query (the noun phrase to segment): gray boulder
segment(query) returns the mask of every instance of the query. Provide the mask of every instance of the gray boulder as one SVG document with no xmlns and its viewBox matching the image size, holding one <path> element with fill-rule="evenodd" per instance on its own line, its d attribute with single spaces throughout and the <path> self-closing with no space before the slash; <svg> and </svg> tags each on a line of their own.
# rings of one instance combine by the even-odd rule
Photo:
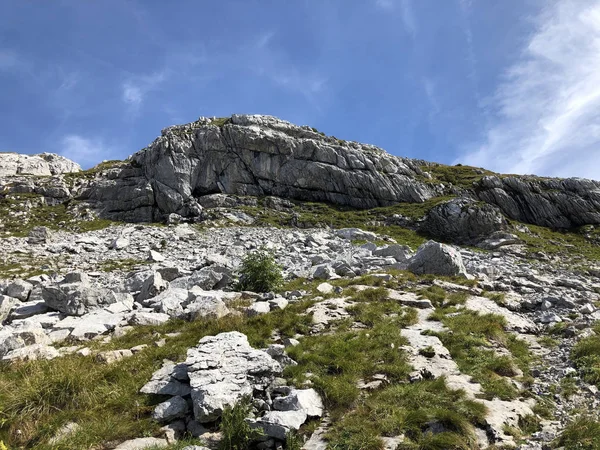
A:
<svg viewBox="0 0 600 450">
<path fill-rule="evenodd" d="M 261 427 L 266 435 L 279 440 L 285 441 L 288 434 L 292 431 L 296 431 L 307 421 L 307 415 L 305 411 L 299 410 L 290 410 L 286 411 L 269 411 L 255 422 L 255 426 Z"/>
<path fill-rule="evenodd" d="M 150 299 L 156 296 L 162 292 L 168 289 L 169 283 L 163 279 L 159 272 L 153 272 L 144 282 L 139 293 L 135 299 L 139 302 Z"/>
<path fill-rule="evenodd" d="M 294 389 L 288 396 L 275 398 L 273 402 L 273 409 L 280 411 L 303 411 L 310 417 L 322 417 L 324 410 L 324 408 L 322 400 L 318 393 L 313 389 L 296 390 Z"/>
<path fill-rule="evenodd" d="M 503 231 L 509 227 L 505 218 L 497 207 L 465 198 L 451 200 L 434 207 L 429 211 L 420 227 L 420 231 L 438 240 L 460 244 L 475 244 L 496 232 Z"/>
<path fill-rule="evenodd" d="M 42 226 L 38 226 L 33 228 L 32 228 L 28 235 L 27 240 L 29 244 L 45 244 L 50 240 L 51 234 L 50 230 L 46 227 Z"/>
<path fill-rule="evenodd" d="M 140 390 L 141 393 L 149 394 L 179 396 L 181 397 L 189 395 L 191 391 L 189 384 L 189 378 L 187 372 L 187 366 L 184 364 L 176 364 L 170 361 L 165 361 L 162 367 L 154 373 L 150 381 L 143 386 Z"/>
<path fill-rule="evenodd" d="M 33 288 L 32 284 L 28 282 L 23 280 L 17 279 L 9 284 L 6 289 L 6 295 L 17 299 L 21 301 L 27 301 L 31 292 Z"/>
<path fill-rule="evenodd" d="M 460 252 L 451 246 L 432 241 L 429 241 L 419 247 L 415 256 L 409 261 L 408 268 L 409 271 L 416 274 L 432 274 L 446 276 L 458 276 L 467 277 L 467 272 L 462 260 Z"/>
<path fill-rule="evenodd" d="M 16 307 L 22 303 L 19 300 L 5 295 L 0 295 L 0 325 L 8 318 L 11 311 Z"/>
<path fill-rule="evenodd" d="M 64 281 L 55 285 L 42 287 L 42 297 L 47 306 L 52 309 L 62 312 L 68 315 L 80 316 L 96 309 L 102 308 L 118 301 L 118 297 L 114 295 L 112 291 L 92 284 L 85 274 L 73 273 L 66 276 Z"/>
<path fill-rule="evenodd" d="M 153 419 L 158 420 L 156 421 L 167 423 L 179 418 L 184 418 L 188 412 L 188 405 L 185 399 L 180 396 L 175 396 L 157 405 L 152 415 Z"/>
</svg>

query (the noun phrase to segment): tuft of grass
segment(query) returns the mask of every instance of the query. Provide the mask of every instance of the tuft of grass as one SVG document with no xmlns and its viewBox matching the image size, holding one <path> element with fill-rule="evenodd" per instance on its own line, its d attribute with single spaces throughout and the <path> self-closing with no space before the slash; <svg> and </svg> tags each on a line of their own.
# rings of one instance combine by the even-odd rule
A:
<svg viewBox="0 0 600 450">
<path fill-rule="evenodd" d="M 220 430 L 222 434 L 222 438 L 219 444 L 219 450 L 250 450 L 250 444 L 262 435 L 262 430 L 253 428 L 246 422 L 246 418 L 250 415 L 252 409 L 251 400 L 247 398 L 239 402 L 233 407 L 226 407 L 223 411 L 220 426 Z"/>
<path fill-rule="evenodd" d="M 240 278 L 237 286 L 239 290 L 248 290 L 256 292 L 267 292 L 277 290 L 283 283 L 282 268 L 275 262 L 275 258 L 273 254 L 265 249 L 262 249 L 248 254 L 243 258 L 240 270 Z"/>
<path fill-rule="evenodd" d="M 571 358 L 585 381 L 600 386 L 600 334 L 594 334 L 594 335 L 581 339 L 573 348 L 571 354 Z M 600 322 L 597 322 L 594 326 L 594 330 L 596 333 L 600 333 Z"/>
<path fill-rule="evenodd" d="M 443 378 L 428 380 L 410 384 L 393 384 L 377 392 L 365 399 L 362 405 L 347 414 L 333 426 L 328 438 L 331 448 L 348 449 L 381 449 L 380 436 L 397 436 L 404 433 L 407 438 L 404 448 L 425 448 L 432 449 L 442 442 L 446 445 L 452 443 L 448 448 L 457 448 L 474 449 L 476 444 L 472 426 L 483 423 L 486 413 L 485 407 L 480 403 L 467 399 L 464 392 L 449 389 Z M 446 431 L 440 441 L 432 440 L 432 433 L 427 430 L 433 423 L 442 425 Z"/>
<path fill-rule="evenodd" d="M 432 165 L 421 166 L 421 169 L 431 174 L 433 178 L 433 183 L 450 183 L 456 187 L 468 189 L 473 189 L 480 180 L 485 176 L 493 175 L 494 173 L 490 171 L 472 166 L 460 165 L 449 166 L 440 164 L 430 164 Z"/>
<path fill-rule="evenodd" d="M 563 447 L 566 449 L 593 450 L 600 450 L 600 423 L 590 417 L 583 416 L 578 418 L 569 424 L 557 440 L 556 447 Z"/>
</svg>

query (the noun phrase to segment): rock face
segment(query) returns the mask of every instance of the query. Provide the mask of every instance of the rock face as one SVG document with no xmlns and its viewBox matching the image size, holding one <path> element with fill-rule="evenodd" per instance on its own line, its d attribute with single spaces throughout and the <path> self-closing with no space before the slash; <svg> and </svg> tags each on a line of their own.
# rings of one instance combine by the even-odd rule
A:
<svg viewBox="0 0 600 450">
<path fill-rule="evenodd" d="M 482 204 L 466 198 L 454 199 L 436 206 L 430 210 L 421 226 L 421 231 L 434 238 L 458 244 L 475 244 L 496 232 L 506 230 L 508 226 L 506 219 L 497 207 L 487 204 Z"/>
<path fill-rule="evenodd" d="M 600 224 L 600 182 L 590 180 L 573 178 L 565 179 L 551 179 L 532 177 L 521 177 L 515 176 L 505 177 L 489 176 L 482 179 L 477 186 L 478 196 L 481 200 L 498 206 L 506 216 L 519 221 L 556 228 L 568 228 L 589 224 Z"/>
<path fill-rule="evenodd" d="M 76 163 L 64 157 L 54 154 L 48 153 L 44 153 L 36 155 L 29 155 L 14 153 L 0 153 L 0 177 L 19 175 L 29 175 L 48 176 L 81 171 L 81 167 Z"/>
<path fill-rule="evenodd" d="M 423 171 L 419 168 L 425 162 L 395 157 L 374 146 L 342 141 L 322 135 L 308 127 L 300 127 L 273 117 L 256 115 L 233 115 L 224 125 L 204 118 L 186 125 L 169 127 L 149 146 L 132 156 L 131 164 L 112 174 L 113 180 L 103 180 L 82 194 L 82 198 L 98 203 L 107 216 L 143 220 L 151 216 L 155 218 L 174 213 L 184 217 L 198 217 L 202 211 L 198 198 L 205 195 L 221 193 L 242 195 L 273 196 L 309 201 L 319 201 L 361 208 L 366 208 L 402 202 L 421 202 L 439 194 L 439 187 L 418 180 Z"/>
<path fill-rule="evenodd" d="M 486 176 L 468 186 L 436 181 L 432 164 L 424 161 L 393 156 L 374 146 L 328 137 L 307 126 L 297 126 L 271 116 L 253 115 L 235 115 L 225 119 L 201 118 L 195 122 L 166 128 L 153 143 L 123 162 L 106 164 L 91 177 L 63 179 L 60 174 L 79 171 L 78 165 L 60 156 L 48 154 L 32 155 L 0 154 L 0 192 L 37 194 L 50 205 L 75 199 L 92 206 L 103 218 L 132 222 L 168 221 L 176 223 L 182 219 L 203 218 L 203 208 L 228 206 L 228 199 L 223 194 L 247 196 L 276 197 L 265 204 L 275 209 L 290 207 L 286 199 L 328 203 L 359 208 L 370 208 L 404 202 L 419 203 L 438 196 L 466 196 L 498 207 L 505 216 L 518 221 L 557 228 L 568 228 L 589 224 L 600 224 L 600 182 L 580 179 L 555 179 L 526 176 Z M 424 225 L 433 237 L 467 243 L 494 228 L 504 228 L 496 209 L 474 204 L 460 204 L 462 212 L 452 203 L 436 210 Z M 52 176 L 35 184 L 29 175 Z M 471 230 L 466 234 L 458 230 L 459 223 Z M 444 223 L 452 225 L 447 231 Z"/>
</svg>

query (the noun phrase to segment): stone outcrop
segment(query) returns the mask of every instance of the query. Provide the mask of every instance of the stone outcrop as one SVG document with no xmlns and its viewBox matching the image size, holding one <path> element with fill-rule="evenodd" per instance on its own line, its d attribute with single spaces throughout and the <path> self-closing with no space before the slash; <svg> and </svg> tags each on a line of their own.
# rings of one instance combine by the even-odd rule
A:
<svg viewBox="0 0 600 450">
<path fill-rule="evenodd" d="M 506 219 L 497 207 L 465 198 L 458 198 L 443 203 L 434 207 L 429 211 L 420 227 L 421 231 L 435 239 L 458 244 L 475 244 L 497 232 L 506 230 L 508 226 Z"/>
<path fill-rule="evenodd" d="M 486 176 L 468 186 L 437 181 L 433 164 L 418 160 L 393 156 L 374 146 L 328 137 L 307 126 L 297 126 L 271 116 L 253 115 L 235 115 L 225 119 L 201 118 L 195 122 L 166 128 L 155 141 L 123 162 L 108 162 L 85 176 L 62 179 L 61 174 L 80 171 L 79 165 L 58 155 L 46 154 L 34 155 L 0 154 L 0 192 L 34 194 L 44 197 L 45 204 L 63 203 L 75 199 L 93 207 L 102 218 L 132 222 L 146 222 L 164 220 L 175 223 L 183 218 L 191 219 L 204 217 L 203 208 L 234 206 L 225 195 L 269 197 L 267 206 L 280 210 L 292 205 L 284 199 L 327 203 L 358 208 L 370 208 L 404 202 L 418 203 L 440 196 L 466 196 L 498 207 L 505 216 L 518 221 L 557 228 L 568 228 L 589 224 L 600 224 L 600 182 L 575 178 L 557 179 L 528 176 Z M 448 239 L 439 233 L 444 222 L 456 218 L 468 228 L 480 219 L 485 221 L 465 235 L 454 225 L 449 240 L 464 242 L 478 238 L 477 233 L 502 225 L 495 210 L 472 203 L 469 214 L 458 214 L 447 205 L 437 211 L 426 226 L 434 231 L 431 236 Z M 51 176 L 38 182 L 32 181 L 32 175 Z"/>
<path fill-rule="evenodd" d="M 0 153 L 0 177 L 19 175 L 27 175 L 48 176 L 81 171 L 81 167 L 76 163 L 62 156 L 49 153 L 45 153 L 34 155 L 30 155 L 14 153 Z"/>
<path fill-rule="evenodd" d="M 322 135 L 307 127 L 299 127 L 269 116 L 233 115 L 226 124 L 218 126 L 205 119 L 186 125 L 167 128 L 152 144 L 132 157 L 133 164 L 141 167 L 155 194 L 156 207 L 163 213 L 176 213 L 183 216 L 198 215 L 202 209 L 194 198 L 204 195 L 220 193 L 261 196 L 271 195 L 299 200 L 318 201 L 363 208 L 387 205 L 399 202 L 421 202 L 437 194 L 435 186 L 417 180 L 422 162 L 394 157 L 373 146 L 336 140 Z"/>
<path fill-rule="evenodd" d="M 483 178 L 478 184 L 476 188 L 479 199 L 498 206 L 505 215 L 513 219 L 528 223 L 556 228 L 569 228 L 589 224 L 600 224 L 600 182 L 584 179 L 573 178 L 561 179 L 515 176 L 503 177 L 489 176 Z"/>
</svg>

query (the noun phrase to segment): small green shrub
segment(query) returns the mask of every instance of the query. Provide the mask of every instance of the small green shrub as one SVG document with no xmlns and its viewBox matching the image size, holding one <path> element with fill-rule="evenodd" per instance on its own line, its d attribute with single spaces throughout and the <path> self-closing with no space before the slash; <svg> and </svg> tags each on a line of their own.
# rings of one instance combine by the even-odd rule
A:
<svg viewBox="0 0 600 450">
<path fill-rule="evenodd" d="M 251 428 L 249 424 L 245 420 L 251 412 L 251 404 L 249 399 L 245 399 L 232 407 L 226 407 L 223 412 L 220 427 L 222 434 L 222 439 L 219 445 L 219 450 L 249 450 L 251 442 L 258 438 L 263 434 L 260 430 Z"/>
<path fill-rule="evenodd" d="M 262 249 L 257 251 L 250 253 L 244 257 L 240 271 L 240 278 L 238 284 L 238 290 L 248 290 L 256 292 L 268 292 L 278 289 L 283 283 L 283 278 L 280 266 L 276 264 L 273 254 L 266 250 Z"/>
</svg>

